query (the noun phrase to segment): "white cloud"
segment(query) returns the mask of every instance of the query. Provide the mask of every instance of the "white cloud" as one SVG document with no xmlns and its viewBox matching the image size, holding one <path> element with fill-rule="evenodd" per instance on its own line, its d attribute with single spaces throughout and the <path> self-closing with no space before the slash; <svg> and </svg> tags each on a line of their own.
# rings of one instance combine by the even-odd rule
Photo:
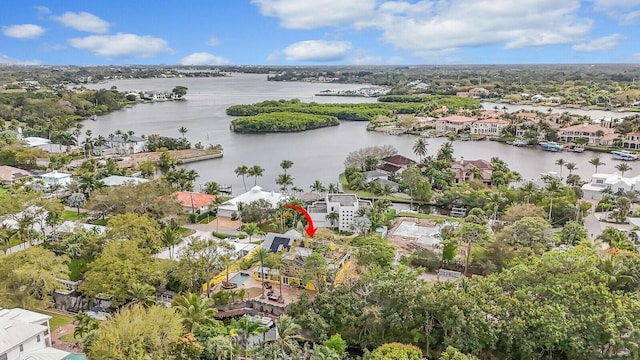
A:
<svg viewBox="0 0 640 360">
<path fill-rule="evenodd" d="M 623 35 L 616 33 L 610 35 L 594 39 L 588 42 L 574 45 L 572 48 L 574 51 L 583 52 L 588 52 L 608 50 L 615 48 L 619 42 L 625 39 Z"/>
<path fill-rule="evenodd" d="M 282 26 L 289 29 L 313 29 L 323 27 L 329 27 L 349 24 L 355 21 L 365 19 L 372 14 L 375 8 L 376 0 L 325 0 L 321 1 L 313 0 L 252 0 L 251 2 L 259 7 L 261 14 L 278 18 Z"/>
<path fill-rule="evenodd" d="M 640 0 L 592 0 L 594 10 L 604 13 L 610 17 L 625 25 L 631 25 L 640 15 Z"/>
<path fill-rule="evenodd" d="M 59 22 L 65 26 L 80 31 L 95 33 L 107 33 L 111 24 L 104 20 L 88 12 L 66 12 L 60 16 L 52 16 L 51 19 Z"/>
<path fill-rule="evenodd" d="M 214 47 L 219 45 L 220 44 L 220 40 L 214 36 L 212 36 L 207 40 L 206 45 Z"/>
<path fill-rule="evenodd" d="M 4 27 L 3 32 L 4 36 L 20 39 L 34 39 L 39 37 L 44 34 L 46 30 L 42 27 L 38 25 L 32 24 L 21 24 L 19 25 L 13 25 Z"/>
<path fill-rule="evenodd" d="M 319 61 L 319 62 L 340 60 L 346 57 L 351 47 L 351 43 L 343 41 L 310 40 L 293 43 L 281 51 L 289 61 Z"/>
<path fill-rule="evenodd" d="M 72 47 L 87 50 L 96 55 L 109 58 L 124 57 L 152 57 L 164 53 L 172 52 L 173 50 L 169 48 L 167 43 L 164 39 L 151 36 L 143 36 L 132 34 L 119 33 L 114 35 L 93 35 L 80 38 L 69 39 L 69 43 Z"/>
<path fill-rule="evenodd" d="M 183 65 L 227 65 L 231 63 L 228 59 L 205 52 L 196 52 L 198 53 L 193 53 L 181 59 L 180 64 Z"/>
<path fill-rule="evenodd" d="M 417 56 L 433 51 L 451 51 L 459 48 L 492 45 L 502 46 L 506 48 L 568 44 L 584 39 L 591 29 L 594 21 L 579 15 L 581 0 L 523 0 L 519 1 L 505 0 L 414 0 L 410 1 L 338 0 L 317 1 L 313 0 L 252 0 L 253 4 L 257 5 L 263 15 L 277 17 L 283 27 L 297 29 L 311 29 L 323 27 L 346 27 L 363 30 L 376 29 L 381 32 L 381 38 L 398 49 L 408 51 Z M 615 0 L 636 2 L 640 0 Z M 609 0 L 592 0 L 597 1 L 613 1 Z"/>
<path fill-rule="evenodd" d="M 42 16 L 43 15 L 47 15 L 51 13 L 51 11 L 48 7 L 44 6 L 36 6 L 33 8 L 35 8 L 38 14 L 38 15 Z"/>
<path fill-rule="evenodd" d="M 10 57 L 4 54 L 0 53 L 0 64 L 21 65 L 39 65 L 41 61 L 35 60 L 20 60 L 13 58 Z"/>
</svg>

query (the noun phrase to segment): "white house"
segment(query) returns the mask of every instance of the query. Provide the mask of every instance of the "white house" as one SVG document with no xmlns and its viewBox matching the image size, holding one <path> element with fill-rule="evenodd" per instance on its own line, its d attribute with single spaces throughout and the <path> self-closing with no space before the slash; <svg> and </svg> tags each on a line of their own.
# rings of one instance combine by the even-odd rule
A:
<svg viewBox="0 0 640 360">
<path fill-rule="evenodd" d="M 55 170 L 45 174 L 40 175 L 40 178 L 43 182 L 45 187 L 48 187 L 57 185 L 62 187 L 66 187 L 70 184 L 72 179 L 72 175 L 67 173 L 57 172 L 59 171 Z"/>
<path fill-rule="evenodd" d="M 588 124 L 584 124 L 576 125 L 560 129 L 558 134 L 561 140 L 569 142 L 574 141 L 580 138 L 587 138 L 590 145 L 597 145 L 602 144 L 602 139 L 607 135 L 614 133 L 615 129 L 611 128 L 608 128 L 598 124 Z M 617 134 L 612 137 L 617 139 Z"/>
<path fill-rule="evenodd" d="M 49 325 L 50 316 L 18 308 L 10 309 L 4 309 L 0 308 L 0 359 L 13 360 L 39 359 L 62 360 L 66 359 L 71 354 L 64 351 L 51 348 L 50 323 Z"/>
<path fill-rule="evenodd" d="M 471 133 L 473 134 L 489 136 L 501 136 L 503 129 L 509 125 L 509 121 L 504 120 L 495 118 L 490 118 L 488 119 L 478 120 L 471 125 Z"/>
<path fill-rule="evenodd" d="M 251 190 L 229 200 L 222 204 L 218 209 L 218 215 L 228 217 L 230 217 L 238 211 L 238 203 L 248 204 L 260 200 L 265 200 L 269 202 L 275 210 L 279 202 L 286 199 L 287 197 L 280 193 L 262 191 L 261 186 L 254 186 Z"/>
<path fill-rule="evenodd" d="M 325 228 L 336 227 L 341 231 L 353 231 L 352 226 L 358 210 L 363 207 L 371 207 L 371 202 L 367 200 L 359 200 L 355 194 L 327 194 L 325 200 L 316 202 L 307 209 L 316 227 L 323 227 Z M 332 222 L 327 216 L 332 213 L 338 214 L 337 221 Z"/>
<path fill-rule="evenodd" d="M 136 185 L 150 181 L 150 180 L 142 178 L 115 175 L 111 175 L 100 180 L 108 187 L 120 186 L 129 185 Z"/>
<path fill-rule="evenodd" d="M 109 139 L 109 145 L 113 150 L 117 154 L 132 154 L 144 152 L 147 144 L 147 140 L 137 136 L 133 135 L 126 135 L 121 136 L 115 136 Z"/>
<path fill-rule="evenodd" d="M 615 193 L 636 190 L 640 189 L 640 176 L 630 177 L 623 177 L 616 174 L 596 173 L 592 175 L 590 182 L 582 185 L 583 195 L 584 198 L 600 200 L 602 197 L 602 191 L 608 189 Z"/>
</svg>

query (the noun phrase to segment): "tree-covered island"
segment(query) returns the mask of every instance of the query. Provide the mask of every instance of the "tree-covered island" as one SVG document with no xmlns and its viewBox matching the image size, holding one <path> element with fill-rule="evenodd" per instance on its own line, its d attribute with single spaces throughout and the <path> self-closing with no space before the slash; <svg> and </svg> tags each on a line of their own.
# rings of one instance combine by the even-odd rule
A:
<svg viewBox="0 0 640 360">
<path fill-rule="evenodd" d="M 250 105 L 234 105 L 226 109 L 227 115 L 241 117 L 232 121 L 231 130 L 238 132 L 281 132 L 302 131 L 321 127 L 339 125 L 339 120 L 360 121 L 371 121 L 381 116 L 392 116 L 396 114 L 409 114 L 425 116 L 430 116 L 438 109 L 446 108 L 455 111 L 462 109 L 480 109 L 480 104 L 476 99 L 453 96 L 427 95 L 396 96 L 382 97 L 375 103 L 347 103 L 341 104 L 331 103 L 321 104 L 313 102 L 305 103 L 297 99 L 272 101 L 265 101 Z"/>
</svg>

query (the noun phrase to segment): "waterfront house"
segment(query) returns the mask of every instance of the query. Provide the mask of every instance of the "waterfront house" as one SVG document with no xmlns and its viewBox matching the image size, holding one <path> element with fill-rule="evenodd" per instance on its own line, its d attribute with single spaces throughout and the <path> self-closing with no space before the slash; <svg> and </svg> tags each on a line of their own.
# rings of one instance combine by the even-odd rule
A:
<svg viewBox="0 0 640 360">
<path fill-rule="evenodd" d="M 179 203 L 181 203 L 185 211 L 192 213 L 201 213 L 209 211 L 209 205 L 215 200 L 216 196 L 207 194 L 194 192 L 179 191 L 172 194 Z"/>
<path fill-rule="evenodd" d="M 3 185 L 10 184 L 20 179 L 29 177 L 32 175 L 29 171 L 17 168 L 10 166 L 0 166 L 0 179 Z"/>
<path fill-rule="evenodd" d="M 113 149 L 114 153 L 119 154 L 132 154 L 144 152 L 146 150 L 147 140 L 143 138 L 133 135 L 121 136 L 115 136 L 109 139 L 109 147 Z"/>
<path fill-rule="evenodd" d="M 52 348 L 50 325 L 51 316 L 19 308 L 7 309 L 0 308 L 0 359 L 7 360 L 45 359 L 50 360 L 62 360 L 67 359 L 70 353 L 60 350 Z"/>
<path fill-rule="evenodd" d="M 622 140 L 622 147 L 628 149 L 640 149 L 640 132 L 631 132 L 624 135 L 624 136 Z"/>
<path fill-rule="evenodd" d="M 640 176 L 630 177 L 623 177 L 617 174 L 599 173 L 594 173 L 591 178 L 590 181 L 582 186 L 583 198 L 599 200 L 602 198 L 602 192 L 607 189 L 615 193 L 631 191 L 640 189 Z"/>
<path fill-rule="evenodd" d="M 503 129 L 509 125 L 509 121 L 504 120 L 495 118 L 490 118 L 486 119 L 475 121 L 471 126 L 471 133 L 479 135 L 491 136 L 496 137 L 501 136 Z"/>
<path fill-rule="evenodd" d="M 490 185 L 493 172 L 493 167 L 489 161 L 483 160 L 468 160 L 460 159 L 462 160 L 452 162 L 451 168 L 454 173 L 454 183 L 457 184 L 463 183 L 471 179 L 475 179 L 480 181 L 487 185 Z M 479 177 L 476 177 L 475 173 L 479 172 Z M 480 171 L 473 170 L 471 169 L 477 169 Z"/>
<path fill-rule="evenodd" d="M 476 118 L 464 116 L 456 115 L 451 115 L 436 119 L 435 131 L 442 133 L 447 133 L 452 132 L 456 133 L 463 130 L 470 128 L 473 123 L 478 120 Z"/>
<path fill-rule="evenodd" d="M 354 194 L 327 194 L 324 200 L 313 203 L 307 209 L 316 227 L 332 228 L 336 228 L 341 231 L 352 231 L 355 218 L 358 210 L 363 207 L 371 207 L 371 202 L 367 200 L 361 200 Z M 332 220 L 330 215 L 328 215 L 333 213 L 337 214 L 336 218 Z"/>
<path fill-rule="evenodd" d="M 142 178 L 136 177 L 122 176 L 116 175 L 112 175 L 101 179 L 105 186 L 110 187 L 130 185 L 137 185 L 143 183 L 149 182 L 150 180 Z"/>
<path fill-rule="evenodd" d="M 54 171 L 44 174 L 39 177 L 42 181 L 44 186 L 48 188 L 48 187 L 55 186 L 66 187 L 70 184 L 72 179 L 72 175 L 68 173 L 59 172 L 56 170 L 52 170 Z"/>
<path fill-rule="evenodd" d="M 560 129 L 558 134 L 561 140 L 567 142 L 571 142 L 581 138 L 586 138 L 589 140 L 588 145 L 602 145 L 601 141 L 604 136 L 609 134 L 613 134 L 615 130 L 612 128 L 608 128 L 598 124 L 586 124 L 575 125 Z M 613 138 L 617 138 L 616 134 Z"/>
<path fill-rule="evenodd" d="M 393 173 L 400 173 L 409 167 L 416 164 L 414 160 L 401 155 L 394 155 L 380 159 L 381 164 L 378 168 L 384 171 L 391 172 L 386 169 L 394 170 Z M 383 168 L 385 165 L 391 165 L 392 167 Z"/>
<path fill-rule="evenodd" d="M 254 186 L 251 190 L 225 202 L 218 208 L 218 216 L 231 217 L 238 212 L 238 203 L 248 204 L 260 200 L 264 200 L 270 203 L 274 209 L 277 208 L 279 202 L 287 199 L 287 197 L 280 193 L 263 191 L 260 186 Z"/>
<path fill-rule="evenodd" d="M 469 90 L 469 94 L 471 97 L 478 98 L 483 98 L 489 96 L 490 92 L 490 91 L 486 89 L 481 87 L 476 87 L 478 88 L 473 88 Z"/>
<path fill-rule="evenodd" d="M 379 179 L 387 179 L 388 177 L 388 173 L 384 171 L 378 170 L 370 170 L 372 171 L 367 171 L 362 173 L 363 176 L 366 182 L 370 182 Z"/>
</svg>

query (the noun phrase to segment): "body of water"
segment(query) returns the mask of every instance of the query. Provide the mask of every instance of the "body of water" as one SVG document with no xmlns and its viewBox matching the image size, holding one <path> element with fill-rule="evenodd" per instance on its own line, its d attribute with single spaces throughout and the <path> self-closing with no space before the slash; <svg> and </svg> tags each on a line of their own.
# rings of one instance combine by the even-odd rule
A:
<svg viewBox="0 0 640 360">
<path fill-rule="evenodd" d="M 367 131 L 365 122 L 343 122 L 338 126 L 294 133 L 244 134 L 233 133 L 228 128 L 233 117 L 225 115 L 225 108 L 235 104 L 250 104 L 258 101 L 297 98 L 303 101 L 330 102 L 375 102 L 375 98 L 326 97 L 313 95 L 323 90 L 343 90 L 360 88 L 365 85 L 308 83 L 304 82 L 268 82 L 265 75 L 247 74 L 234 74 L 228 77 L 124 80 L 94 85 L 93 88 L 109 88 L 114 85 L 121 91 L 138 90 L 170 91 L 176 84 L 188 87 L 187 101 L 174 101 L 149 104 L 140 104 L 100 117 L 95 121 L 85 121 L 83 130 L 91 129 L 94 137 L 100 134 L 105 136 L 119 129 L 124 131 L 133 130 L 137 134 L 157 134 L 179 138 L 178 128 L 185 126 L 190 130 L 185 136 L 194 144 L 200 141 L 204 144 L 221 144 L 225 151 L 224 158 L 187 164 L 185 168 L 196 170 L 199 174 L 196 187 L 210 180 L 233 187 L 234 195 L 244 191 L 242 180 L 234 175 L 234 169 L 241 165 L 259 165 L 266 169 L 264 175 L 256 180 L 266 190 L 278 190 L 275 179 L 282 171 L 278 165 L 285 159 L 293 161 L 295 165 L 288 171 L 294 178 L 294 185 L 307 190 L 316 179 L 325 184 L 338 181 L 338 174 L 343 171 L 345 159 L 349 153 L 363 147 L 388 144 L 396 147 L 400 154 L 415 158 L 411 149 L 417 137 L 408 135 L 397 136 Z M 463 157 L 468 160 L 487 159 L 496 156 L 506 161 L 513 170 L 520 172 L 525 180 L 538 180 L 541 172 L 560 171 L 554 163 L 559 158 L 576 163 L 578 168 L 575 172 L 585 179 L 589 178 L 595 168 L 587 162 L 598 155 L 607 164 L 599 168 L 600 172 L 614 172 L 616 163 L 609 154 L 581 153 L 554 153 L 528 148 L 518 148 L 490 141 L 455 141 L 453 145 L 456 158 Z M 446 138 L 428 139 L 428 154 L 435 154 Z M 597 116 L 613 116 L 618 113 L 601 112 Z M 255 179 L 247 179 L 247 187 L 251 187 Z M 492 109 L 494 104 L 486 103 L 485 107 Z"/>
</svg>

